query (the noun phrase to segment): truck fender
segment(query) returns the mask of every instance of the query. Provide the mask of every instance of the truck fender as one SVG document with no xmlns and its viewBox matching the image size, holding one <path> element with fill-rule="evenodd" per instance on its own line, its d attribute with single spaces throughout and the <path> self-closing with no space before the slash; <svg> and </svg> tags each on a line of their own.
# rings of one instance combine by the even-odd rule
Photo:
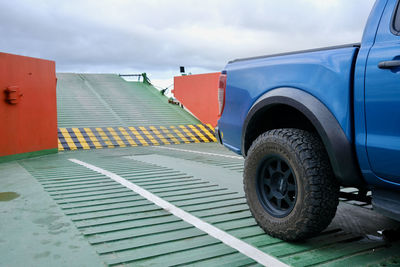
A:
<svg viewBox="0 0 400 267">
<path fill-rule="evenodd" d="M 347 186 L 363 187 L 365 183 L 362 178 L 360 170 L 356 159 L 356 155 L 353 146 L 346 136 L 340 125 L 334 116 L 324 104 L 315 97 L 310 94 L 295 88 L 282 87 L 269 91 L 261 96 L 252 106 L 249 111 L 244 122 L 242 133 L 242 155 L 246 156 L 246 147 L 250 147 L 246 143 L 246 136 L 248 128 L 252 120 L 257 113 L 262 110 L 264 111 L 269 108 L 278 105 L 286 105 L 295 109 L 301 113 L 309 120 L 316 130 L 324 145 L 328 155 L 334 173 L 340 184 Z"/>
</svg>

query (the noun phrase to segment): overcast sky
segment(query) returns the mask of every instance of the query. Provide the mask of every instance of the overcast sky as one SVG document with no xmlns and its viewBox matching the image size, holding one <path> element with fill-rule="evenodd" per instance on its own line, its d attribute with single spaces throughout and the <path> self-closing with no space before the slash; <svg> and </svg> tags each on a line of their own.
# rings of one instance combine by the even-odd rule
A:
<svg viewBox="0 0 400 267">
<path fill-rule="evenodd" d="M 356 42 L 360 41 L 365 23 L 374 1 L 370 0 L 195 0 L 75 0 L 56 1 L 51 0 L 0 0 L 0 52 L 4 52 L 55 60 L 57 72 L 122 73 L 137 73 L 146 72 L 156 79 L 166 79 L 178 74 L 180 65 L 184 65 L 189 72 L 198 73 L 220 71 L 229 60 L 242 57 L 255 56 L 302 49 Z"/>
</svg>

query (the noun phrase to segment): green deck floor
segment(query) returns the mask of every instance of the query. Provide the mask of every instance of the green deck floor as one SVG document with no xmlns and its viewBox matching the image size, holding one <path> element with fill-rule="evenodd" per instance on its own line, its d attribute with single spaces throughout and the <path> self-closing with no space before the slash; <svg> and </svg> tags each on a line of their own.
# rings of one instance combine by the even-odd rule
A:
<svg viewBox="0 0 400 267">
<path fill-rule="evenodd" d="M 93 127 L 124 126 L 167 126 L 185 124 L 197 124 L 200 122 L 177 105 L 168 104 L 168 99 L 160 94 L 153 86 L 138 82 L 128 82 L 117 75 L 113 74 L 86 74 L 64 73 L 57 73 L 57 95 L 58 117 L 58 127 Z"/>
<path fill-rule="evenodd" d="M 17 162 L 6 163 L 0 164 L 0 266 L 103 266 L 102 261 L 98 257 L 96 253 L 65 214 L 38 182 Z M 14 194 L 15 199 L 5 199 L 1 197 L 4 191 Z"/>
<path fill-rule="evenodd" d="M 1 228 L 0 247 L 1 266 L 36 266 L 40 265 L 75 266 L 100 266 L 104 264 L 122 266 L 257 266 L 256 262 L 178 218 L 107 177 L 67 160 L 74 158 L 110 171 L 142 187 L 163 199 L 290 265 L 297 266 L 322 265 L 327 266 L 395 266 L 400 264 L 400 242 L 385 242 L 375 231 L 399 226 L 398 223 L 385 218 L 364 207 L 341 203 L 337 215 L 331 225 L 322 234 L 303 243 L 288 243 L 268 236 L 257 226 L 249 211 L 243 194 L 241 178 L 243 160 L 217 144 L 208 143 L 151 147 L 124 148 L 89 151 L 67 152 L 9 163 L 0 164 L 0 191 L 16 192 L 20 197 L 7 201 L 0 201 L 0 224 Z M 350 214 L 359 220 L 348 219 Z"/>
</svg>

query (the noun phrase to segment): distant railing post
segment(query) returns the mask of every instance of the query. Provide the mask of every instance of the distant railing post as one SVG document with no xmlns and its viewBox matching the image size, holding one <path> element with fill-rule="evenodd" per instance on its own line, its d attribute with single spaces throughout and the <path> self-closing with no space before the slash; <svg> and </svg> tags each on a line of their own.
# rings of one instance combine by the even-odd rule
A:
<svg viewBox="0 0 400 267">
<path fill-rule="evenodd" d="M 143 81 L 143 83 L 150 85 L 151 85 L 151 83 L 149 79 L 150 78 L 148 78 L 146 73 L 142 73 Z"/>
</svg>

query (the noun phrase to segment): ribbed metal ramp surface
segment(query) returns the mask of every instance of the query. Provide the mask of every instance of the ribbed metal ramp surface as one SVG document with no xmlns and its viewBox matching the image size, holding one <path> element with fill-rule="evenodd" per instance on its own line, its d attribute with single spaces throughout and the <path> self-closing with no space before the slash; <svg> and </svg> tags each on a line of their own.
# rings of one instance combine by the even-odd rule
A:
<svg viewBox="0 0 400 267">
<path fill-rule="evenodd" d="M 57 95 L 58 117 L 58 127 L 86 127 L 141 126 L 165 126 L 185 124 L 198 124 L 199 122 L 189 114 L 177 105 L 168 104 L 167 98 L 159 93 L 153 86 L 138 82 L 128 82 L 117 75 L 113 74 L 86 74 L 64 73 L 57 73 Z"/>
<path fill-rule="evenodd" d="M 387 242 L 378 237 L 370 238 L 366 234 L 355 232 L 342 226 L 339 221 L 334 222 L 322 234 L 303 243 L 288 243 L 268 236 L 259 228 L 249 212 L 241 187 L 241 175 L 243 160 L 214 144 L 200 144 L 176 145 L 164 147 L 141 147 L 91 151 L 67 152 L 38 159 L 25 160 L 20 163 L 40 182 L 42 186 L 73 222 L 107 265 L 130 266 L 258 266 L 256 262 L 232 248 L 171 214 L 106 176 L 67 160 L 73 158 L 91 164 L 120 176 L 197 217 L 290 265 L 299 266 L 321 265 L 334 266 L 363 266 L 369 264 L 395 265 L 399 263 L 400 246 L 398 242 Z M 344 204 L 351 215 L 351 207 L 358 210 L 362 219 L 369 218 L 377 229 L 387 226 L 386 221 L 368 209 Z"/>
</svg>

